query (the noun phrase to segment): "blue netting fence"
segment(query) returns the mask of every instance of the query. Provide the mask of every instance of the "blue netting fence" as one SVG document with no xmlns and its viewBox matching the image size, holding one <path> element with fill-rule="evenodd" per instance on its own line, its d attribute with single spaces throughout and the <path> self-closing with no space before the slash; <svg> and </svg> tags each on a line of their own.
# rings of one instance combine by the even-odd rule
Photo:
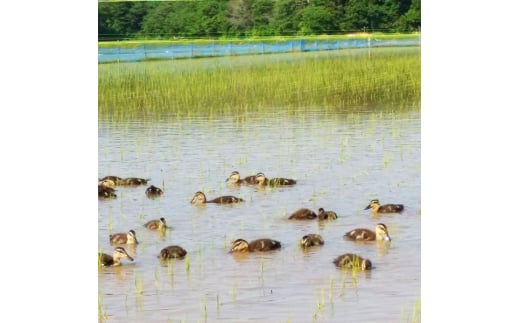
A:
<svg viewBox="0 0 520 323">
<path fill-rule="evenodd" d="M 393 39 L 389 38 L 379 39 L 375 38 L 359 39 L 350 39 L 330 41 L 312 40 L 295 40 L 283 41 L 275 43 L 266 43 L 262 42 L 254 43 L 246 43 L 242 44 L 234 43 L 220 44 L 222 43 L 200 44 L 172 45 L 163 46 L 153 45 L 146 45 L 133 48 L 98 48 L 98 63 L 119 62 L 134 62 L 155 59 L 172 59 L 237 55 L 260 54 L 317 51 L 358 48 L 413 46 L 420 46 L 420 36 L 403 39 Z"/>
</svg>

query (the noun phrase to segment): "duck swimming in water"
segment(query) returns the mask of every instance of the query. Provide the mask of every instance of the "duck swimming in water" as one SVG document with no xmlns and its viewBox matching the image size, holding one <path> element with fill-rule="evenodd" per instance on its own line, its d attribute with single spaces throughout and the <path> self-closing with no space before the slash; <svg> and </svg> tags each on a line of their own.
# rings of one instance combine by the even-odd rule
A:
<svg viewBox="0 0 520 323">
<path fill-rule="evenodd" d="M 245 201 L 241 198 L 240 198 L 233 196 L 222 196 L 209 200 L 207 200 L 205 194 L 199 191 L 195 193 L 195 194 L 191 201 L 192 204 L 200 204 L 211 203 L 228 204 L 241 202 Z"/>
<path fill-rule="evenodd" d="M 364 270 L 368 270 L 372 269 L 372 264 L 370 260 L 361 257 L 355 254 L 350 253 L 346 253 L 335 258 L 333 262 L 337 267 L 342 268 L 351 269 Z"/>
<path fill-rule="evenodd" d="M 112 234 L 109 236 L 111 244 L 138 244 L 138 242 L 136 238 L 136 234 L 134 230 L 131 230 L 127 233 L 118 233 Z"/>
<path fill-rule="evenodd" d="M 124 248 L 120 247 L 116 247 L 114 250 L 112 255 L 110 255 L 103 253 L 98 253 L 98 259 L 99 263 L 103 266 L 120 266 L 121 264 L 121 259 L 125 258 L 134 261 L 134 258 L 133 258 L 128 254 Z"/>
<path fill-rule="evenodd" d="M 344 236 L 345 240 L 366 241 L 376 241 L 374 240 L 383 241 L 390 241 L 391 239 L 388 233 L 388 230 L 385 224 L 381 223 L 378 223 L 374 231 L 367 229 L 360 228 L 349 231 Z"/>
<path fill-rule="evenodd" d="M 370 201 L 370 203 L 365 208 L 365 210 L 370 209 L 372 209 L 373 215 L 376 216 L 381 213 L 401 213 L 404 209 L 404 205 L 400 204 L 390 204 L 380 205 L 379 201 L 378 199 L 374 199 Z"/>
<path fill-rule="evenodd" d="M 267 238 L 262 238 L 264 239 L 259 239 L 253 240 L 248 243 L 245 239 L 236 239 L 232 244 L 230 252 L 244 252 L 269 251 L 281 248 L 281 244 L 279 241 Z"/>
</svg>

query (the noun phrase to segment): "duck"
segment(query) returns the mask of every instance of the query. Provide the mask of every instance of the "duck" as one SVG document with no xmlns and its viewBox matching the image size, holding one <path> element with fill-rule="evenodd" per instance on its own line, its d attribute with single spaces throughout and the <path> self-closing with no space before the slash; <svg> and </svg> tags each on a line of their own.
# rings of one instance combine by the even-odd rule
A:
<svg viewBox="0 0 520 323">
<path fill-rule="evenodd" d="M 260 172 L 256 174 L 255 179 L 258 184 L 262 186 L 286 186 L 295 185 L 297 180 L 285 178 L 272 178 L 270 179 L 266 178 L 264 174 Z"/>
<path fill-rule="evenodd" d="M 121 264 L 121 259 L 125 258 L 134 261 L 134 258 L 133 258 L 128 254 L 124 248 L 120 247 L 116 247 L 113 251 L 113 254 L 111 255 L 103 253 L 98 253 L 98 257 L 99 263 L 103 266 L 120 266 Z"/>
<path fill-rule="evenodd" d="M 231 246 L 230 253 L 237 252 L 257 252 L 257 251 L 261 252 L 275 250 L 281 248 L 281 242 L 273 239 L 265 238 L 253 240 L 248 243 L 246 240 L 239 238 L 234 241 Z"/>
<path fill-rule="evenodd" d="M 162 217 L 158 220 L 151 220 L 144 224 L 144 225 L 147 229 L 154 230 L 162 230 L 168 228 L 164 217 Z"/>
<path fill-rule="evenodd" d="M 256 175 L 254 175 L 248 176 L 242 179 L 241 180 L 240 175 L 238 171 L 233 171 L 226 180 L 226 182 L 230 182 L 236 185 L 245 184 L 257 184 L 256 177 Z"/>
<path fill-rule="evenodd" d="M 105 184 L 98 184 L 98 197 L 101 198 L 115 198 L 118 196 L 115 194 L 116 190 L 115 189 L 104 185 Z"/>
<path fill-rule="evenodd" d="M 380 205 L 380 204 L 378 199 L 374 199 L 370 201 L 370 203 L 365 208 L 365 210 L 371 208 L 374 216 L 378 215 L 380 213 L 401 213 L 404 209 L 404 205 L 400 204 L 390 204 Z"/>
<path fill-rule="evenodd" d="M 103 185 L 104 187 L 115 188 L 116 185 L 114 181 L 109 179 L 105 179 L 103 180 L 98 182 L 98 185 Z"/>
<path fill-rule="evenodd" d="M 334 259 L 333 262 L 337 267 L 342 268 L 368 270 L 372 269 L 372 264 L 370 260 L 362 257 L 358 255 L 350 253 L 346 253 L 339 256 Z"/>
<path fill-rule="evenodd" d="M 320 221 L 327 220 L 335 220 L 337 219 L 337 215 L 336 212 L 332 211 L 326 211 L 322 208 L 319 208 L 318 211 L 318 218 Z"/>
<path fill-rule="evenodd" d="M 195 193 L 195 194 L 191 201 L 192 204 L 201 203 L 199 204 L 211 203 L 228 204 L 241 202 L 245 201 L 241 198 L 240 198 L 233 196 L 222 196 L 215 198 L 211 200 L 207 200 L 205 195 L 203 192 L 199 191 Z"/>
<path fill-rule="evenodd" d="M 146 196 L 150 198 L 162 196 L 164 192 L 163 191 L 162 189 L 157 187 L 153 185 L 152 185 L 146 189 Z"/>
<path fill-rule="evenodd" d="M 315 212 L 309 209 L 305 208 L 301 208 L 291 214 L 288 219 L 291 220 L 312 220 L 316 218 L 317 218 L 317 216 Z"/>
<path fill-rule="evenodd" d="M 385 224 L 381 223 L 378 223 L 374 231 L 368 229 L 360 228 L 355 229 L 348 232 L 344 235 L 344 239 L 348 240 L 361 241 L 390 241 L 391 239 L 388 233 L 388 230 Z"/>
<path fill-rule="evenodd" d="M 157 257 L 163 260 L 178 258 L 177 259 L 185 258 L 184 257 L 186 256 L 187 252 L 185 249 L 180 246 L 176 245 L 172 245 L 166 247 L 161 250 L 159 256 Z"/>
<path fill-rule="evenodd" d="M 139 185 L 146 185 L 150 179 L 148 179 L 129 177 L 131 178 L 127 178 L 123 179 L 120 185 L 138 186 Z"/>
<path fill-rule="evenodd" d="M 131 230 L 127 233 L 120 233 L 112 234 L 109 236 L 111 244 L 138 244 L 138 242 L 136 238 L 136 234 L 134 230 Z"/>
<path fill-rule="evenodd" d="M 107 182 L 109 181 L 114 183 L 114 185 L 122 185 L 123 181 L 123 178 L 116 176 L 106 176 L 98 180 L 100 181 L 98 182 L 103 182 L 107 181 Z"/>
<path fill-rule="evenodd" d="M 303 236 L 300 240 L 300 246 L 303 248 L 307 248 L 313 246 L 319 246 L 324 244 L 324 241 L 321 235 L 317 234 L 308 234 Z"/>
</svg>

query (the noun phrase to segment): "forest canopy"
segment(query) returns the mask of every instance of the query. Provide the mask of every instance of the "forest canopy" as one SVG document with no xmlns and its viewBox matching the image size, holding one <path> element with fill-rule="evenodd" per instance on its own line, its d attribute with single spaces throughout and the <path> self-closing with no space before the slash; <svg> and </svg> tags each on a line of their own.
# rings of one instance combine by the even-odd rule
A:
<svg viewBox="0 0 520 323">
<path fill-rule="evenodd" d="M 332 35 L 363 31 L 368 32 L 410 32 L 420 30 L 421 23 L 420 0 L 207 0 L 203 1 L 146 1 L 98 2 L 98 40 L 153 39 L 198 38 L 230 38 L 241 37 L 315 35 L 327 34 Z"/>
</svg>

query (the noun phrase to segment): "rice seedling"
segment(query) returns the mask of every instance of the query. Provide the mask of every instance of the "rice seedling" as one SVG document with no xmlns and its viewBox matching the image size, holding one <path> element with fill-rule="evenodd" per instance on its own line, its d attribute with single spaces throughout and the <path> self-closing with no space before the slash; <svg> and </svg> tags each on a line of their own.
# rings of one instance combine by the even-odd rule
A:
<svg viewBox="0 0 520 323">
<path fill-rule="evenodd" d="M 262 258 L 260 265 L 260 271 L 258 279 L 259 277 L 259 279 L 262 283 L 263 286 L 264 280 L 263 276 L 264 272 L 264 262 Z"/>
<path fill-rule="evenodd" d="M 180 66 L 181 62 L 149 62 L 137 64 L 102 64 L 98 66 L 98 112 L 100 116 L 115 119 L 126 119 L 144 115 L 154 117 L 169 115 L 189 117 L 203 115 L 209 118 L 217 114 L 242 114 L 252 110 L 257 111 L 274 112 L 282 106 L 292 109 L 321 106 L 327 109 L 343 109 L 347 106 L 370 106 L 379 109 L 390 101 L 405 107 L 420 103 L 420 48 L 373 48 L 372 58 L 359 54 L 360 50 L 345 50 L 343 56 L 323 57 L 301 54 L 288 54 L 302 59 L 262 62 L 259 57 L 251 56 L 251 63 L 239 66 L 221 64 L 209 69 L 202 59 L 192 63 L 189 68 Z M 121 160 L 125 160 L 125 151 L 121 148 Z M 247 164 L 248 160 L 240 160 L 242 164 Z M 374 123 L 368 133 L 376 128 Z"/>
<path fill-rule="evenodd" d="M 333 276 L 330 276 L 329 289 L 329 302 L 332 306 L 333 304 Z"/>
<path fill-rule="evenodd" d="M 202 316 L 204 321 L 207 321 L 207 317 L 208 315 L 207 310 L 206 301 L 205 297 L 201 299 L 201 304 Z"/>
<path fill-rule="evenodd" d="M 231 298 L 235 303 L 237 300 L 238 293 L 237 286 L 236 281 L 235 283 L 234 281 L 231 289 L 229 293 L 231 297 Z"/>
<path fill-rule="evenodd" d="M 100 322 L 107 320 L 107 317 L 105 313 L 104 314 L 102 299 L 101 293 L 99 290 L 98 295 L 98 317 Z"/>
<path fill-rule="evenodd" d="M 137 273 L 134 279 L 135 291 L 136 295 L 142 295 L 143 291 L 143 282 L 142 275 L 139 275 Z"/>
<path fill-rule="evenodd" d="M 189 255 L 188 253 L 185 257 L 185 270 L 188 275 L 189 278 L 190 266 L 190 260 Z"/>
<path fill-rule="evenodd" d="M 216 299 L 216 305 L 218 312 L 220 309 L 220 307 L 222 303 L 221 304 L 220 298 L 218 293 L 217 292 Z"/>
</svg>

